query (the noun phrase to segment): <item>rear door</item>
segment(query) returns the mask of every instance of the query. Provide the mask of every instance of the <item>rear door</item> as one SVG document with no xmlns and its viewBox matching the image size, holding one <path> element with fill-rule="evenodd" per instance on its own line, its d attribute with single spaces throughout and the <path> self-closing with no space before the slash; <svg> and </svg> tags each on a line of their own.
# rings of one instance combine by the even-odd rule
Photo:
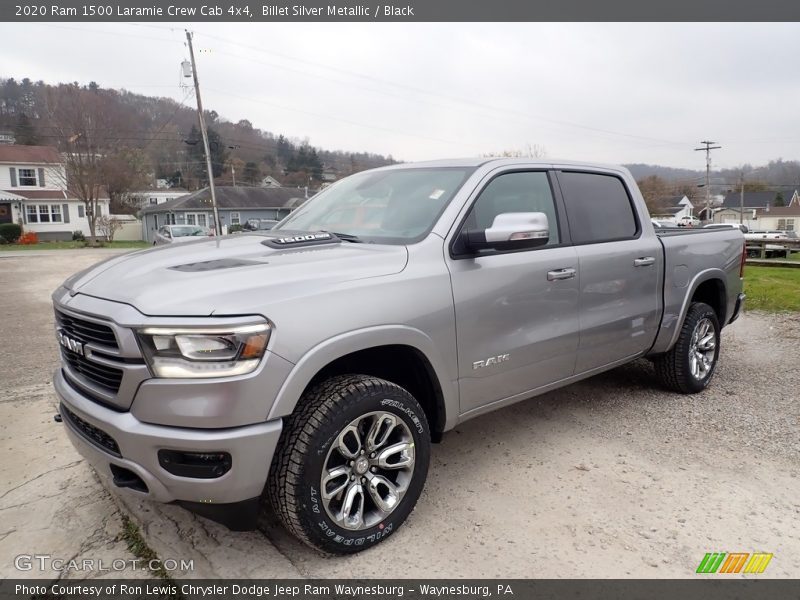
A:
<svg viewBox="0 0 800 600">
<path fill-rule="evenodd" d="M 562 192 L 571 238 L 577 252 L 580 275 L 580 298 L 579 302 L 580 340 L 575 370 L 577 374 L 608 365 L 643 352 L 650 348 L 656 335 L 659 319 L 660 269 L 662 261 L 661 246 L 656 235 L 641 226 L 630 192 L 621 177 L 608 172 L 558 171 L 557 178 Z"/>
<path fill-rule="evenodd" d="M 459 229 L 487 229 L 498 214 L 512 212 L 544 212 L 548 217 L 550 236 L 548 244 L 537 248 L 504 252 L 489 249 L 469 255 L 457 246 L 457 232 L 448 257 L 455 305 L 461 408 L 462 413 L 517 395 L 572 375 L 578 343 L 578 298 L 577 259 L 575 249 L 570 246 L 556 194 L 547 171 L 499 172 L 479 191 Z"/>
</svg>

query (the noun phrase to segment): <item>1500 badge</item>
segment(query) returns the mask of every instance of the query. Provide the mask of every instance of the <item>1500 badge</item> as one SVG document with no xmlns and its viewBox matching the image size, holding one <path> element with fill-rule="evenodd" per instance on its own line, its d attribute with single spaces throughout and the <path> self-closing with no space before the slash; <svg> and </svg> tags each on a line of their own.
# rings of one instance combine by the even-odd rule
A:
<svg viewBox="0 0 800 600">
<path fill-rule="evenodd" d="M 503 354 L 477 361 L 473 362 L 472 366 L 473 370 L 496 365 L 500 363 L 508 361 L 510 358 L 510 354 Z"/>
</svg>

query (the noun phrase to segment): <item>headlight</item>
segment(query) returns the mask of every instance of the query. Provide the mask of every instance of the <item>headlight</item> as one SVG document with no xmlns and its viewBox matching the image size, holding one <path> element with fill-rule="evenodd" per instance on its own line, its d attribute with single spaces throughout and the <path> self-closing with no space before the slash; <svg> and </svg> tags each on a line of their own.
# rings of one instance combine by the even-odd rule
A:
<svg viewBox="0 0 800 600">
<path fill-rule="evenodd" d="M 269 323 L 240 326 L 203 328 L 184 328 L 150 327 L 137 331 L 139 341 L 148 364 L 156 377 L 169 378 L 204 378 L 223 377 L 246 374 L 255 370 L 264 354 L 270 334 Z"/>
</svg>

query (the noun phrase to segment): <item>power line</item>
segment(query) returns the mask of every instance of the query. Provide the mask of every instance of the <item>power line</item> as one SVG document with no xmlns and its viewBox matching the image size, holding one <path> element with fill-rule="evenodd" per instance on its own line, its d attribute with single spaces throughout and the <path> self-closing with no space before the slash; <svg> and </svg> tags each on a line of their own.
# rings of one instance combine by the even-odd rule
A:
<svg viewBox="0 0 800 600">
<path fill-rule="evenodd" d="M 339 72 L 349 76 L 399 88 L 419 94 L 441 98 L 447 101 L 497 112 L 501 112 L 516 118 L 524 118 L 528 120 L 539 120 L 562 126 L 575 128 L 610 135 L 651 142 L 657 142 L 666 145 L 684 145 L 685 142 L 663 139 L 600 128 L 568 121 L 554 119 L 546 116 L 499 107 L 460 98 L 390 80 L 345 69 L 332 65 L 299 58 L 275 51 L 268 51 L 258 47 L 246 44 L 205 32 L 197 31 L 202 35 L 221 42 L 263 54 L 269 55 L 327 70 Z M 128 23 L 132 25 L 173 31 L 169 28 L 152 25 L 136 24 Z M 268 63 L 260 63 L 274 67 L 296 72 L 304 73 L 295 69 Z M 305 72 L 307 76 L 322 77 L 340 83 L 351 85 L 331 78 L 325 75 L 315 75 Z M 370 89 L 375 92 L 395 97 L 396 95 L 380 90 Z M 258 63 L 255 59 L 236 56 L 238 58 Z"/>
<path fill-rule="evenodd" d="M 695 151 L 706 151 L 706 180 L 705 184 L 706 200 L 706 211 L 705 215 L 707 220 L 709 217 L 711 204 L 710 193 L 710 178 L 711 156 L 710 154 L 711 150 L 720 149 L 722 146 L 713 146 L 717 142 L 711 141 L 704 141 L 699 142 L 705 146 L 702 148 L 694 148 Z"/>
</svg>

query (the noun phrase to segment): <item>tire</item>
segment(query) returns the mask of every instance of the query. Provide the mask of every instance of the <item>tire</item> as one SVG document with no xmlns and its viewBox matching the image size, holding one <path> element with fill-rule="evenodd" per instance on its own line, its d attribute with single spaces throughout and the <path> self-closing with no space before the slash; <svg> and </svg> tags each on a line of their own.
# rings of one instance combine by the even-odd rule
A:
<svg viewBox="0 0 800 600">
<path fill-rule="evenodd" d="M 293 414 L 285 420 L 283 432 L 272 463 L 267 493 L 272 509 L 289 532 L 308 545 L 332 554 L 352 554 L 374 546 L 396 531 L 412 511 L 421 493 L 427 474 L 430 456 L 430 431 L 424 411 L 414 397 L 401 387 L 382 379 L 361 375 L 345 375 L 331 378 L 315 386 L 304 394 Z"/>
<path fill-rule="evenodd" d="M 677 341 L 670 351 L 655 358 L 654 365 L 657 376 L 663 385 L 673 391 L 685 394 L 699 393 L 708 386 L 714 374 L 720 352 L 720 325 L 715 311 L 707 304 L 698 302 L 690 304 Z"/>
</svg>

